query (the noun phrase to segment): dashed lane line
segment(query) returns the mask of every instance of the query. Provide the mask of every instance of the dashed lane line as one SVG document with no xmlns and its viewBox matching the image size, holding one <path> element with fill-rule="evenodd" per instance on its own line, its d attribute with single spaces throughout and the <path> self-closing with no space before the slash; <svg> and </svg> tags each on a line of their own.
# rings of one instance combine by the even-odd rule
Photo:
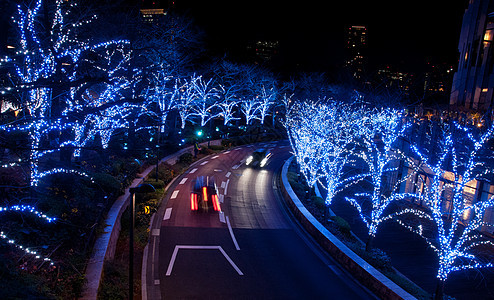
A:
<svg viewBox="0 0 494 300">
<path fill-rule="evenodd" d="M 170 198 L 170 199 L 174 199 L 178 196 L 179 190 L 175 190 L 172 194 Z"/>
<path fill-rule="evenodd" d="M 167 208 L 164 215 L 163 220 L 167 220 L 170 219 L 172 211 L 172 208 Z"/>
</svg>

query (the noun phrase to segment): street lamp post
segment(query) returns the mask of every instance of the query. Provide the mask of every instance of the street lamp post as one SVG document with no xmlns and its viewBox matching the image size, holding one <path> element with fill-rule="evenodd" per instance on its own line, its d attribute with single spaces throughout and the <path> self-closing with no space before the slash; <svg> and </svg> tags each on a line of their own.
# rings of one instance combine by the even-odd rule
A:
<svg viewBox="0 0 494 300">
<path fill-rule="evenodd" d="M 129 207 L 130 211 L 130 217 L 129 240 L 129 299 L 133 299 L 133 288 L 134 284 L 133 279 L 134 257 L 134 236 L 135 204 L 135 193 L 143 193 L 156 192 L 153 186 L 149 184 L 142 184 L 140 185 L 129 189 L 130 194 L 131 194 Z"/>
</svg>

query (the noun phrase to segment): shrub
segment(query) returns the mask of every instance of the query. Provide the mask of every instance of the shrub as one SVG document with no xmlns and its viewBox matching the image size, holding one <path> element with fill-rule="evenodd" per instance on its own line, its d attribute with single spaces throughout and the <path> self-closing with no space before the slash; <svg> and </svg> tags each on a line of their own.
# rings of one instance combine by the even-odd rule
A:
<svg viewBox="0 0 494 300">
<path fill-rule="evenodd" d="M 325 202 L 323 198 L 317 196 L 313 196 L 311 199 L 311 200 L 315 205 L 318 209 L 325 209 L 326 205 L 325 206 Z"/>
<path fill-rule="evenodd" d="M 193 155 L 190 153 L 185 153 L 181 155 L 180 154 L 178 161 L 179 163 L 190 164 L 193 162 Z"/>
<path fill-rule="evenodd" d="M 165 185 L 164 181 L 160 180 L 156 181 L 154 178 L 150 178 L 145 181 L 144 182 L 144 183 L 152 185 L 155 189 L 155 190 L 164 189 Z"/>
<path fill-rule="evenodd" d="M 94 182 L 102 188 L 105 193 L 112 195 L 116 195 L 120 194 L 122 187 L 121 183 L 113 176 L 109 174 L 103 173 L 96 173 L 92 175 Z"/>
<path fill-rule="evenodd" d="M 200 153 L 205 155 L 209 155 L 214 153 L 214 151 L 212 149 L 204 147 L 201 147 Z"/>
<path fill-rule="evenodd" d="M 350 235 L 351 233 L 351 228 L 349 224 L 346 220 L 341 217 L 337 216 L 331 216 L 330 219 L 337 227 L 340 232 L 346 235 Z"/>
<path fill-rule="evenodd" d="M 168 184 L 175 176 L 176 175 L 175 172 L 171 166 L 167 164 L 161 164 L 159 165 L 158 174 L 158 178 L 164 182 L 166 184 Z"/>
<path fill-rule="evenodd" d="M 209 149 L 213 150 L 218 151 L 224 150 L 226 148 L 222 145 L 211 145 L 210 144 Z"/>
<path fill-rule="evenodd" d="M 372 265 L 384 270 L 390 270 L 392 269 L 391 258 L 383 251 L 377 248 L 372 248 L 371 251 L 367 252 L 367 258 L 366 260 Z"/>
</svg>

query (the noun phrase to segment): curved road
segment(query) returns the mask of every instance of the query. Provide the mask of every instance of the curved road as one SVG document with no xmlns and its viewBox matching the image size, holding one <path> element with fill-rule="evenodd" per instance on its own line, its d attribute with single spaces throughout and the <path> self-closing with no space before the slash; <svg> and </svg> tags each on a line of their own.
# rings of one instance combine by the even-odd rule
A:
<svg viewBox="0 0 494 300">
<path fill-rule="evenodd" d="M 172 185 L 161 209 L 161 222 L 153 229 L 147 262 L 146 282 L 148 287 L 145 297 L 155 300 L 159 296 L 163 299 L 359 299 L 374 299 L 373 295 L 351 278 L 306 235 L 294 221 L 283 205 L 277 183 L 280 169 L 284 161 L 290 156 L 288 143 L 281 141 L 238 147 L 198 161 Z M 189 203 L 190 191 L 197 176 L 213 176 L 219 190 L 222 212 L 191 213 Z M 263 169 L 256 169 L 245 166 L 244 160 L 257 148 L 271 148 L 274 155 Z"/>
</svg>

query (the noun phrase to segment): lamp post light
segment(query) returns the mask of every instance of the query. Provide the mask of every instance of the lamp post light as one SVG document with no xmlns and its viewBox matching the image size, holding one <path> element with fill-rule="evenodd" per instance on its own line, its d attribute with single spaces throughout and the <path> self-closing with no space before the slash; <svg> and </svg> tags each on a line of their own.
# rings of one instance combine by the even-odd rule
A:
<svg viewBox="0 0 494 300">
<path fill-rule="evenodd" d="M 134 257 L 134 236 L 135 204 L 135 193 L 146 193 L 155 192 L 155 188 L 149 184 L 141 184 L 140 186 L 128 188 L 131 195 L 129 207 L 130 209 L 130 219 L 129 242 L 129 299 L 133 299 L 133 286 L 134 284 L 133 279 Z"/>
</svg>

